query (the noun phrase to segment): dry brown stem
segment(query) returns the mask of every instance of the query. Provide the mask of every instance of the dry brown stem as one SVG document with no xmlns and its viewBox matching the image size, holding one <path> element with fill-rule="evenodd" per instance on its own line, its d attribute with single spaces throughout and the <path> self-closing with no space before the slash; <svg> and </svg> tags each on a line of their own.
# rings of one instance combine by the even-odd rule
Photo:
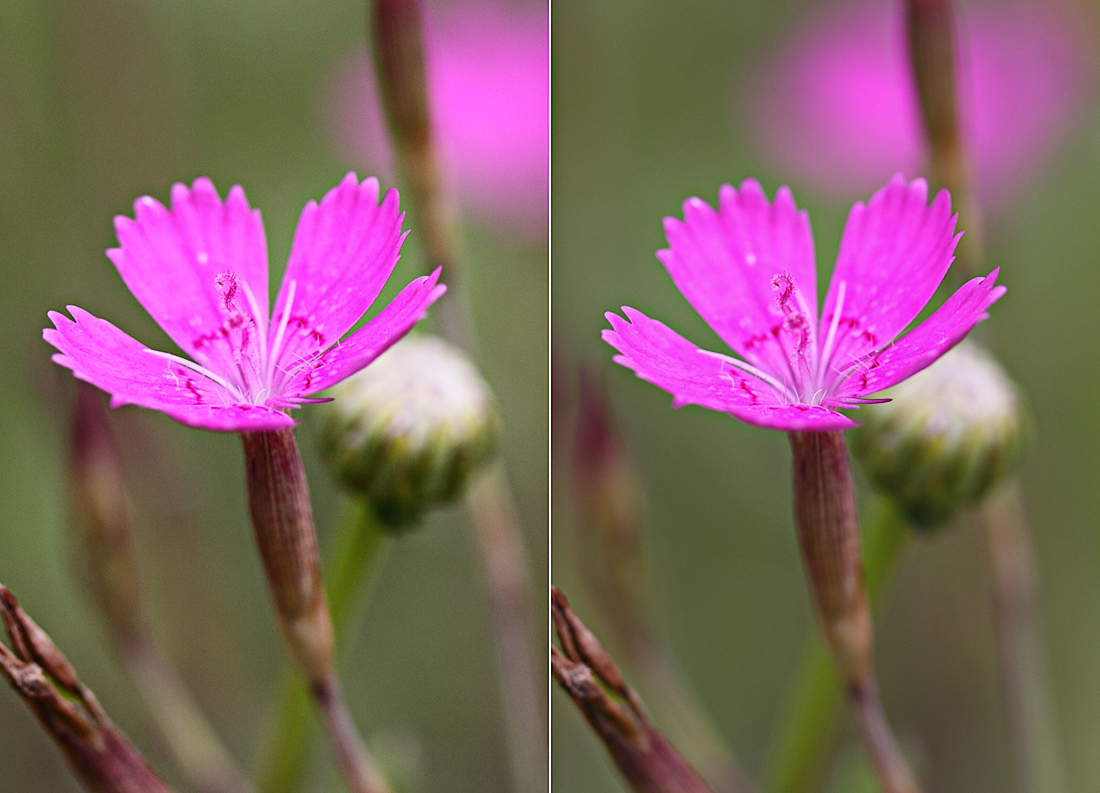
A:
<svg viewBox="0 0 1100 793">
<path fill-rule="evenodd" d="M 554 678 L 576 704 L 607 749 L 619 770 L 636 793 L 712 793 L 710 788 L 650 720 L 638 696 L 625 682 L 619 669 L 595 636 L 572 611 L 565 597 L 555 586 L 551 589 L 551 612 L 562 649 L 551 646 L 551 668 Z"/>
<path fill-rule="evenodd" d="M 91 793 L 172 793 L 171 789 L 161 781 L 121 731 L 113 725 L 92 693 L 79 680 L 74 670 L 47 634 L 22 610 L 13 594 L 0 584 L 0 612 L 12 649 L 0 644 L 0 673 L 35 714 L 47 732 L 62 750 L 79 780 Z"/>
</svg>

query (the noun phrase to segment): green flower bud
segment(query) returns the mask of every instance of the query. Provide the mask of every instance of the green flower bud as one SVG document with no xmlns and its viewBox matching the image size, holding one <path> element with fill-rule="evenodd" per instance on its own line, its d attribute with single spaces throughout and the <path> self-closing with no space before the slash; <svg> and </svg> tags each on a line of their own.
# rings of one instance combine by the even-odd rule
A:
<svg viewBox="0 0 1100 793">
<path fill-rule="evenodd" d="M 444 505 L 459 498 L 469 480 L 495 453 L 500 436 L 500 421 L 491 390 L 464 353 L 436 336 L 418 335 L 400 341 L 363 370 L 330 389 L 334 401 L 321 406 L 321 452 L 337 476 L 351 490 L 366 497 L 386 526 L 399 531 L 415 522 L 427 508 Z"/>
<path fill-rule="evenodd" d="M 965 340 L 936 363 L 887 392 L 893 401 L 860 409 L 864 425 L 851 432 L 852 449 L 873 485 L 897 501 L 917 526 L 930 528 L 947 520 L 958 508 L 978 501 L 1015 466 L 1024 448 L 1028 424 L 1017 388 L 991 354 L 975 343 Z"/>
</svg>

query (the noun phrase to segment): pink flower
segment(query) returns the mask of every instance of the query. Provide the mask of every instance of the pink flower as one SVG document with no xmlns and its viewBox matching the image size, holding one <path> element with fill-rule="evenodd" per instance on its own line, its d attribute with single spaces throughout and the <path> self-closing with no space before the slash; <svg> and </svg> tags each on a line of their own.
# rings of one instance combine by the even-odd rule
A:
<svg viewBox="0 0 1100 793">
<path fill-rule="evenodd" d="M 71 305 L 72 320 L 57 311 L 48 314 L 55 327 L 43 331 L 44 339 L 59 350 L 52 360 L 72 370 L 75 376 L 112 394 L 112 406 L 134 404 L 161 411 L 184 424 L 219 431 L 260 431 L 294 426 L 286 410 L 317 400 L 309 397 L 360 370 L 407 332 L 446 289 L 437 283 L 440 271 L 416 279 L 362 328 L 340 340 L 375 301 L 395 266 L 404 237 L 396 190 L 390 190 L 379 205 L 379 184 L 373 177 L 360 183 L 351 172 L 318 203 L 310 200 L 301 215 L 274 313 L 269 313 L 268 266 L 265 234 L 259 211 L 251 209 L 240 186 L 231 188 L 224 204 L 209 179 L 197 178 L 191 189 L 175 183 L 170 210 L 146 195 L 135 202 L 135 220 L 119 215 L 114 222 L 121 247 L 106 251 L 132 293 L 189 358 L 149 349 L 108 322 Z"/>
<path fill-rule="evenodd" d="M 752 73 L 763 75 L 752 88 L 747 115 L 762 148 L 783 171 L 826 193 L 853 197 L 876 187 L 896 171 L 919 171 L 926 162 L 922 122 L 908 57 L 903 3 L 860 0 L 828 4 L 809 20 L 770 61 Z M 1019 186 L 1061 139 L 1091 93 L 1095 49 L 1080 20 L 1059 3 L 1009 2 L 972 7 L 959 16 L 958 99 L 964 142 L 969 150 L 979 195 L 986 202 L 1000 203 L 1020 193 Z"/>
<path fill-rule="evenodd" d="M 797 209 L 789 189 L 781 187 L 771 204 L 756 180 L 744 180 L 739 190 L 725 184 L 719 191 L 718 210 L 696 197 L 684 202 L 684 221 L 666 217 L 665 228 L 670 247 L 657 253 L 684 297 L 740 358 L 702 350 L 661 323 L 625 306 L 626 320 L 611 311 L 606 315 L 612 326 L 602 337 L 620 353 L 613 359 L 674 396 L 674 407 L 693 404 L 729 413 L 749 423 L 789 431 L 833 431 L 856 425 L 836 410 L 857 407 L 872 395 L 924 369 L 961 340 L 1006 290 L 994 284 L 998 270 L 965 284 L 926 320 L 903 337 L 897 338 L 925 307 L 950 267 L 958 238 L 947 192 L 941 190 L 929 207 L 927 183 L 921 178 L 907 184 L 900 173 L 865 204 L 857 202 L 850 212 L 819 323 L 814 248 L 808 216 Z"/>
<path fill-rule="evenodd" d="M 466 0 L 441 6 L 426 6 L 428 75 L 437 138 L 453 187 L 464 206 L 479 218 L 535 237 L 547 234 L 549 175 L 549 24 L 546 6 Z M 377 93 L 371 60 L 366 52 L 359 52 L 341 68 L 332 90 L 331 113 L 339 140 L 352 159 L 387 173 L 392 167 L 392 156 Z"/>
</svg>

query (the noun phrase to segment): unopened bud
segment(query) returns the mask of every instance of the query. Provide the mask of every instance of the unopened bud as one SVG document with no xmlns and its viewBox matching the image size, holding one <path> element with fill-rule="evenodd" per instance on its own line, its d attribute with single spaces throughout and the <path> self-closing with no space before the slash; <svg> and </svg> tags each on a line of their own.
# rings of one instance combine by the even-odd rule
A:
<svg viewBox="0 0 1100 793">
<path fill-rule="evenodd" d="M 470 479 L 492 456 L 498 446 L 500 423 L 494 399 L 487 384 L 462 352 L 437 337 L 417 336 L 402 340 L 365 369 L 331 389 L 334 401 L 322 407 L 322 453 L 345 486 L 367 498 L 387 527 L 401 529 L 416 521 L 427 508 L 444 505 L 460 497 Z"/>
<path fill-rule="evenodd" d="M 947 520 L 958 508 L 978 501 L 1017 464 L 1027 437 L 1026 415 L 1017 388 L 991 354 L 975 343 L 965 340 L 936 363 L 890 390 L 891 402 L 862 409 L 864 425 L 852 433 L 853 450 L 873 484 L 896 500 L 917 526 L 932 527 Z"/>
<path fill-rule="evenodd" d="M 574 495 L 579 527 L 582 532 L 581 562 L 585 580 L 601 609 L 614 645 L 621 649 L 628 661 L 634 662 L 651 641 L 649 590 L 644 542 L 645 497 L 637 468 L 619 429 L 611 400 L 603 383 L 582 369 L 572 470 Z"/>
<path fill-rule="evenodd" d="M 147 631 L 130 518 L 129 497 L 118 452 L 109 425 L 102 393 L 90 385 L 79 383 L 77 410 L 74 419 L 70 456 L 69 492 L 73 526 L 77 533 L 78 551 L 94 597 L 115 639 L 123 650 L 141 642 Z"/>
</svg>

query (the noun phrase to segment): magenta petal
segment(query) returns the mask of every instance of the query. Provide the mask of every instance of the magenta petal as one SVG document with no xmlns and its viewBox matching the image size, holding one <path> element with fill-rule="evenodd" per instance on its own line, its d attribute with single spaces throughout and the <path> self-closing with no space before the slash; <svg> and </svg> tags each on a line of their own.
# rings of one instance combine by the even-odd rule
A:
<svg viewBox="0 0 1100 793">
<path fill-rule="evenodd" d="M 72 370 L 75 376 L 110 393 L 113 407 L 130 404 L 161 411 L 187 425 L 219 431 L 248 431 L 292 426 L 294 422 L 287 414 L 264 406 L 230 404 L 228 393 L 212 381 L 182 364 L 149 352 L 145 346 L 110 323 L 76 306 L 69 306 L 75 322 L 59 312 L 50 312 L 49 316 L 55 327 L 43 330 L 43 338 L 60 351 L 52 357 L 55 362 Z"/>
<path fill-rule="evenodd" d="M 857 426 L 857 422 L 831 409 L 821 406 L 795 405 L 758 405 L 754 406 L 732 408 L 728 411 L 738 419 L 757 426 L 785 431 L 816 432 L 841 431 Z"/>
<path fill-rule="evenodd" d="M 987 310 L 1006 292 L 1006 287 L 994 284 L 1000 269 L 994 269 L 988 276 L 973 279 L 962 286 L 935 312 L 913 330 L 855 371 L 843 384 L 835 397 L 840 398 L 872 394 L 896 384 L 927 367 L 963 339 L 976 324 L 988 317 Z"/>
<path fill-rule="evenodd" d="M 602 339 L 621 353 L 614 357 L 615 362 L 632 369 L 639 378 L 656 385 L 674 396 L 674 407 L 693 404 L 720 411 L 732 412 L 737 408 L 759 405 L 777 405 L 777 398 L 767 384 L 734 368 L 721 360 L 700 351 L 698 347 L 663 324 L 629 307 L 622 307 L 629 321 L 612 312 L 604 314 L 613 327 L 602 332 Z"/>
<path fill-rule="evenodd" d="M 223 406 L 169 406 L 149 404 L 143 406 L 160 410 L 175 420 L 192 427 L 222 432 L 252 432 L 276 430 L 294 426 L 295 422 L 288 414 L 276 409 L 262 405 L 239 404 Z"/>
<path fill-rule="evenodd" d="M 134 204 L 136 221 L 121 215 L 114 220 L 120 247 L 106 252 L 139 302 L 189 357 L 222 375 L 234 369 L 232 352 L 222 332 L 226 317 L 216 279 L 222 274 L 232 274 L 251 291 L 261 316 L 254 318 L 261 327 L 267 320 L 268 288 L 266 237 L 259 211 L 251 209 L 240 186 L 230 189 L 224 204 L 209 179 L 199 177 L 190 189 L 178 183 L 173 186 L 171 211 L 149 196 L 138 199 Z"/>
<path fill-rule="evenodd" d="M 427 308 L 446 292 L 446 286 L 437 284 L 442 268 L 438 268 L 429 276 L 421 276 L 410 283 L 376 316 L 354 333 L 296 373 L 282 392 L 287 397 L 300 397 L 319 392 L 350 376 L 366 366 L 401 338 L 425 315 Z"/>
<path fill-rule="evenodd" d="M 404 236 L 401 232 L 403 217 L 399 210 L 397 192 L 391 189 L 379 206 L 379 182 L 372 177 L 359 183 L 354 173 L 348 173 L 338 186 L 327 192 L 320 204 L 310 201 L 301 214 L 273 317 L 269 337 L 273 343 L 282 322 L 293 284 L 294 293 L 281 347 L 279 365 L 287 369 L 296 361 L 306 360 L 339 339 L 361 318 L 377 297 L 396 265 Z"/>
<path fill-rule="evenodd" d="M 49 317 L 56 327 L 43 330 L 43 338 L 61 352 L 53 356 L 56 362 L 71 369 L 75 376 L 109 392 L 119 404 L 136 403 L 150 399 L 162 404 L 182 405 L 221 404 L 224 400 L 217 385 L 199 373 L 146 351 L 146 347 L 110 323 L 76 306 L 68 306 L 76 322 L 59 312 L 49 312 Z"/>
<path fill-rule="evenodd" d="M 738 190 L 726 184 L 719 189 L 719 207 L 717 211 L 697 197 L 684 202 L 684 221 L 666 217 L 665 230 L 671 248 L 657 252 L 675 283 L 694 308 L 735 352 L 767 372 L 783 371 L 790 356 L 785 339 L 776 345 L 777 329 L 783 326 L 784 316 L 777 307 L 773 278 L 783 273 L 792 277 L 801 295 L 811 329 L 816 325 L 817 300 L 814 246 L 807 213 L 798 210 L 788 188 L 780 188 L 772 204 L 756 180 L 747 179 Z"/>
<path fill-rule="evenodd" d="M 957 216 L 950 213 L 950 196 L 941 190 L 929 207 L 927 202 L 928 184 L 921 178 L 909 183 L 899 173 L 867 203 L 857 202 L 849 214 L 821 321 L 818 337 L 824 339 L 832 322 L 842 283 L 845 291 L 836 337 L 830 356 L 832 370 L 846 370 L 856 361 L 889 343 L 910 324 L 932 297 L 953 261 L 955 247 L 960 236 L 954 232 Z"/>
</svg>

